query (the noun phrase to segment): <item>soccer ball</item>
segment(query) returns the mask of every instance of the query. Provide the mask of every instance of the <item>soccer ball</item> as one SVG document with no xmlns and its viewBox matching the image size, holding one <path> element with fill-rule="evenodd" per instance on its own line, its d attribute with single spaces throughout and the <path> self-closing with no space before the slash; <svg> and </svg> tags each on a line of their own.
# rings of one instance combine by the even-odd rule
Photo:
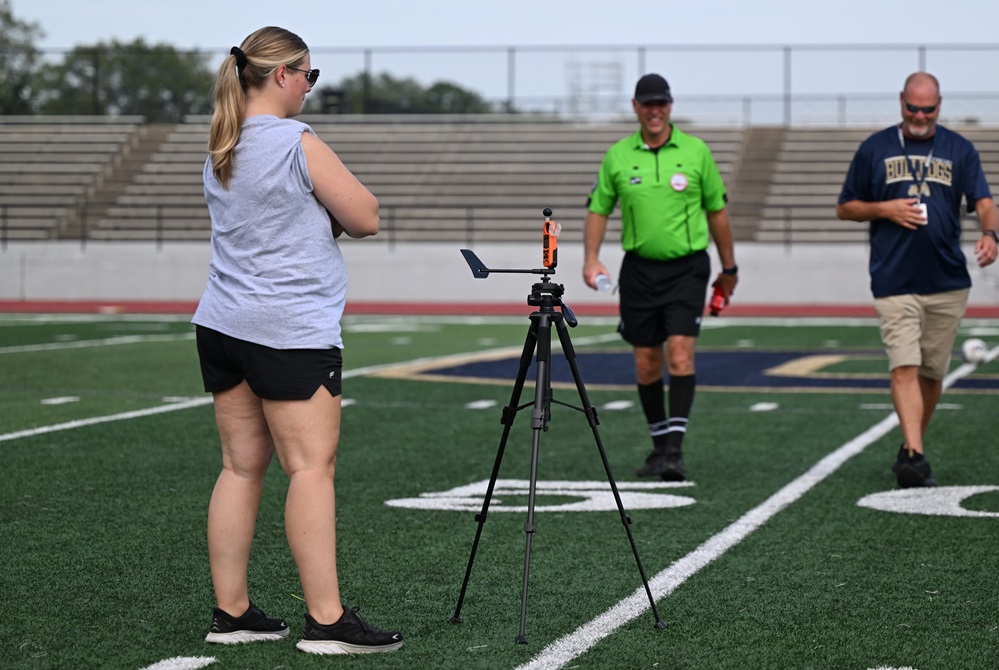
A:
<svg viewBox="0 0 999 670">
<path fill-rule="evenodd" d="M 989 352 L 987 344 L 983 340 L 976 338 L 969 338 L 962 343 L 962 353 L 965 361 L 969 363 L 980 363 L 985 360 Z"/>
</svg>

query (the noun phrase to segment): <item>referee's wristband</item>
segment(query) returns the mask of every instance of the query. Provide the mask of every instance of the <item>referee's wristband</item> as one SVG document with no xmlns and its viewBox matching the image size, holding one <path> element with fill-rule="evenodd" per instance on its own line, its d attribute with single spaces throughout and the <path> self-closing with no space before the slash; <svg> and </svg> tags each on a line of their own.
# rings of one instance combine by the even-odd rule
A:
<svg viewBox="0 0 999 670">
<path fill-rule="evenodd" d="M 988 236 L 992 237 L 995 242 L 999 245 L 999 231 L 992 229 L 987 229 L 982 232 L 983 236 Z"/>
<path fill-rule="evenodd" d="M 738 275 L 738 266 L 733 266 L 729 268 L 722 268 L 721 272 L 725 275 Z"/>
</svg>

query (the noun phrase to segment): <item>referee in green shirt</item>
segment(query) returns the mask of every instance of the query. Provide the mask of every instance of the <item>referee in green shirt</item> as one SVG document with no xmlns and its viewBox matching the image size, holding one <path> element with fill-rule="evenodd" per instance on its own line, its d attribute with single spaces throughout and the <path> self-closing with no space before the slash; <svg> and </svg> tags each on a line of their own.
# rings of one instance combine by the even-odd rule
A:
<svg viewBox="0 0 999 670">
<path fill-rule="evenodd" d="M 722 268 L 712 285 L 720 288 L 727 303 L 738 281 L 725 187 L 709 148 L 704 142 L 675 128 L 670 122 L 673 101 L 667 81 L 658 74 L 647 74 L 638 81 L 632 105 L 641 127 L 636 133 L 615 143 L 607 151 L 588 202 L 588 214 L 585 222 L 583 279 L 595 289 L 597 276 L 610 274 L 598 258 L 609 216 L 620 201 L 622 221 L 621 241 L 625 254 L 619 274 L 620 316 L 619 333 L 633 347 L 638 390 L 654 448 L 636 474 L 671 481 L 685 480 L 682 446 L 696 387 L 694 355 L 710 279 L 709 237 L 714 240 Z M 664 362 L 669 374 L 669 412 L 667 417 L 663 374 Z"/>
</svg>

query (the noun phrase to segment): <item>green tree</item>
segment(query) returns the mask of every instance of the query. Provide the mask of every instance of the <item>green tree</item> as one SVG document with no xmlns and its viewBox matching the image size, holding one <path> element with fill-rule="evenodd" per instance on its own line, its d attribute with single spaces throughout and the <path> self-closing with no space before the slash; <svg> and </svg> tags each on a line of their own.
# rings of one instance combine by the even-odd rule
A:
<svg viewBox="0 0 999 670">
<path fill-rule="evenodd" d="M 38 24 L 25 22 L 14 17 L 10 0 L 0 0 L 0 114 L 32 114 L 37 88 L 36 70 L 40 54 L 34 42 L 45 35 Z"/>
<path fill-rule="evenodd" d="M 341 111 L 354 114 L 466 114 L 489 113 L 495 111 L 493 105 L 477 94 L 450 82 L 439 81 L 426 88 L 413 78 L 396 78 L 387 73 L 382 73 L 372 77 L 367 85 L 365 72 L 345 78 L 335 85 L 320 88 L 313 104 L 318 107 L 309 111 L 326 112 L 332 99 L 339 99 Z"/>
<path fill-rule="evenodd" d="M 215 74 L 209 69 L 205 55 L 195 52 L 182 52 L 167 44 L 147 45 L 141 37 L 129 43 L 112 42 L 78 46 L 66 54 L 62 64 L 47 70 L 42 80 L 46 94 L 38 109 L 44 114 L 142 115 L 149 122 L 179 122 L 186 114 L 203 114 L 211 111 L 211 90 Z"/>
</svg>

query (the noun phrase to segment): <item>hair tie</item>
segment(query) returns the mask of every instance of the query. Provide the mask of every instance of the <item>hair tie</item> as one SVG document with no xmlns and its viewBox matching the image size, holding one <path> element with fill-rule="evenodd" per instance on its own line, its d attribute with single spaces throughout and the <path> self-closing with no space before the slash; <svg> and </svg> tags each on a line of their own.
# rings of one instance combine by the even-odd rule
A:
<svg viewBox="0 0 999 670">
<path fill-rule="evenodd" d="M 239 47 L 233 46 L 230 51 L 230 55 L 235 56 L 237 69 L 242 70 L 248 64 L 248 60 L 246 55 Z"/>
</svg>

